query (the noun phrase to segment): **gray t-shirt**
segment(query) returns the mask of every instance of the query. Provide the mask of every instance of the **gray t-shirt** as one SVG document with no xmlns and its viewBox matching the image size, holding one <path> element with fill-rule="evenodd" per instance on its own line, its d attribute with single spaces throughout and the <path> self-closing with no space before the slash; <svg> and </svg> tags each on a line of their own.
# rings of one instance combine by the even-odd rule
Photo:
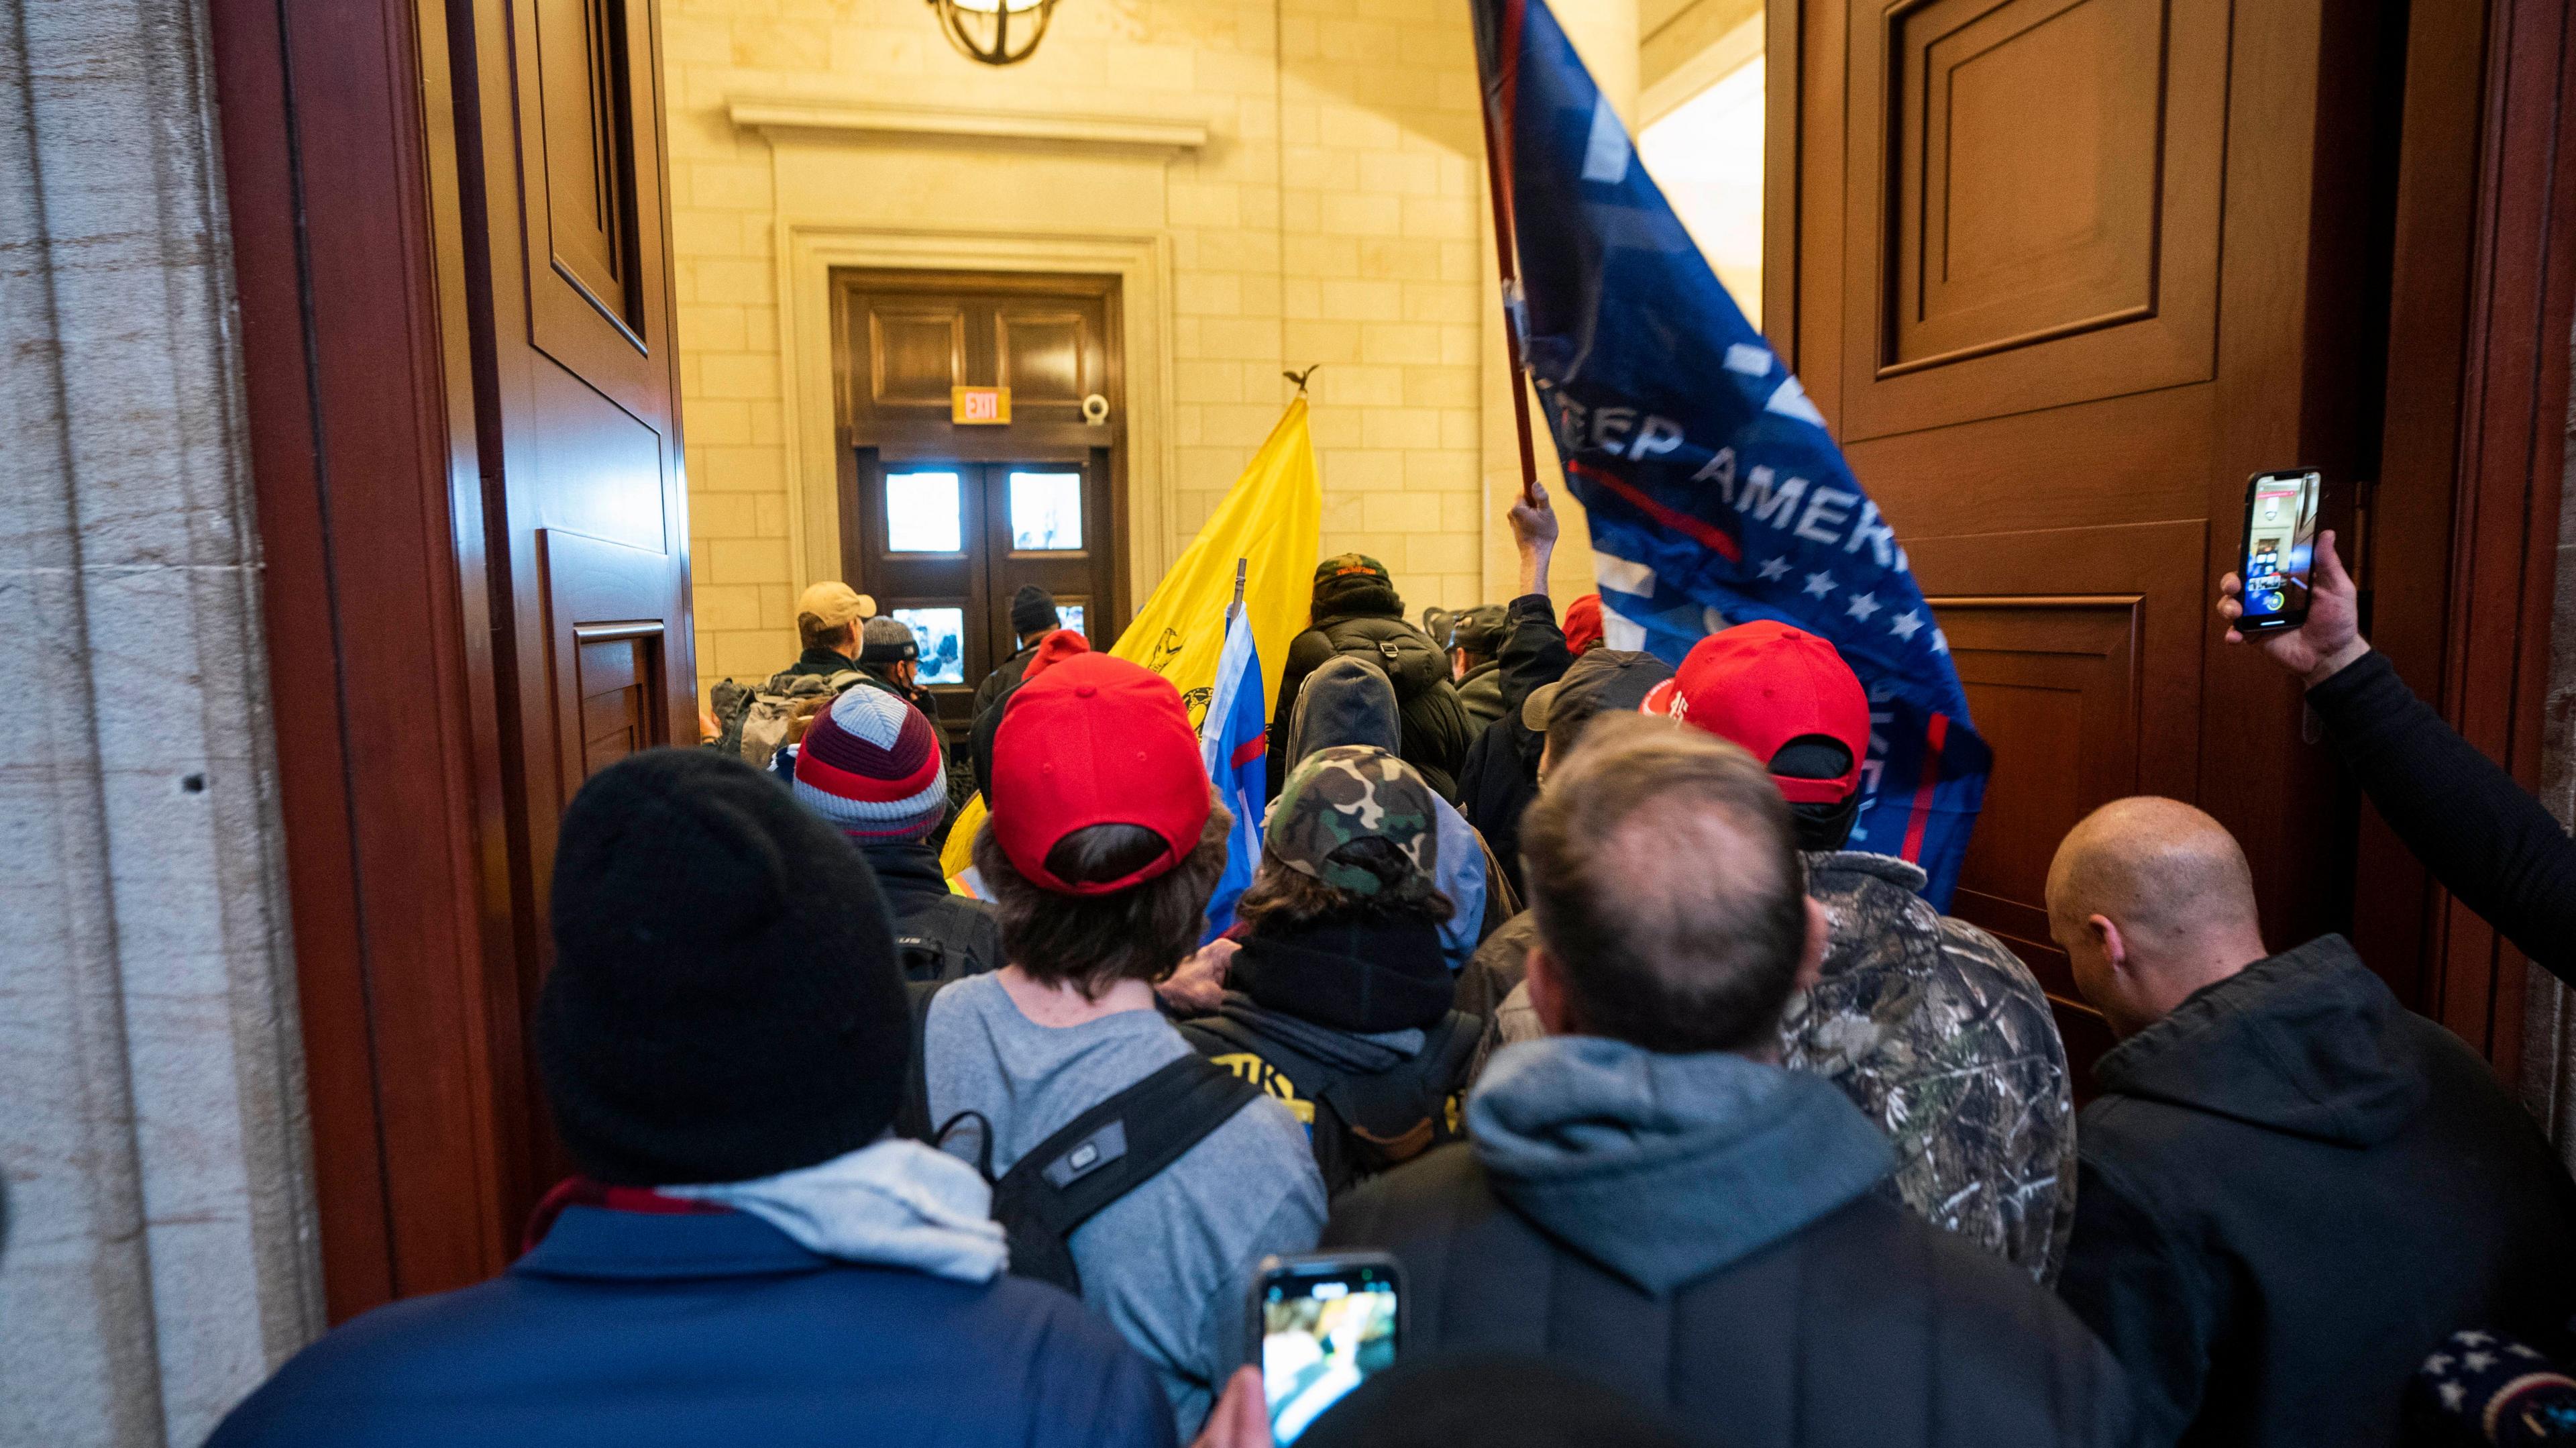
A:
<svg viewBox="0 0 2576 1448">
<path fill-rule="evenodd" d="M 1246 1299 L 1255 1265 L 1266 1254 L 1304 1252 L 1313 1248 L 1326 1217 L 1325 1193 L 1303 1130 L 1282 1104 L 1266 1096 L 1248 1105 L 1162 1172 L 1098 1213 L 1075 1231 L 1070 1243 L 1087 1305 L 1107 1318 L 1155 1367 L 1173 1406 L 1181 1441 L 1193 1438 L 1225 1377 L 1246 1360 Z M 924 1035 L 930 1121 L 941 1124 L 965 1109 L 982 1113 L 994 1126 L 993 1171 L 998 1175 L 1086 1109 L 1192 1050 L 1156 1010 L 1123 1011 L 1072 1027 L 1042 1027 L 1020 1012 L 995 975 L 983 975 L 942 988 L 931 1004 Z"/>
</svg>

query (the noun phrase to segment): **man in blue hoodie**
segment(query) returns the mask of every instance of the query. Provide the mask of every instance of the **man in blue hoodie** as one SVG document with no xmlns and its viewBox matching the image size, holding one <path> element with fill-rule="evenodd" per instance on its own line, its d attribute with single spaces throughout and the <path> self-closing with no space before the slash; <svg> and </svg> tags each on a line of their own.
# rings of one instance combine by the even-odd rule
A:
<svg viewBox="0 0 2576 1448">
<path fill-rule="evenodd" d="M 2180 801 L 2142 796 L 2110 803 L 2077 825 L 2058 849 L 2046 887 L 2052 929 L 2079 988 L 2124 1039 L 2094 1067 L 2101 1094 L 2080 1114 L 2076 1223 L 2059 1290 L 2123 1360 L 2136 1387 L 2148 1443 L 2381 1446 L 2401 1441 L 2401 1399 L 2409 1378 L 2456 1328 L 2494 1329 L 2554 1346 L 2576 1303 L 2576 1190 L 2532 1122 L 2468 1045 L 2404 1006 L 2338 935 L 2272 954 L 2262 940 L 2249 867 L 2237 842 L 2214 818 Z"/>
<path fill-rule="evenodd" d="M 907 1080 L 911 1024 L 886 909 L 866 863 L 840 834 L 746 764 L 702 751 L 659 749 L 618 762 L 586 783 L 563 817 L 554 866 L 551 921 L 557 952 L 534 1022 L 535 1051 L 563 1146 L 583 1170 L 540 1206 L 529 1252 L 493 1282 L 378 1308 L 303 1350 L 216 1429 L 211 1448 L 652 1445 L 930 1443 L 1020 1448 L 1171 1447 L 1175 1425 L 1152 1371 L 1110 1328 L 1061 1291 L 1002 1275 L 1007 1251 L 984 1180 L 969 1165 L 888 1133 Z"/>
<path fill-rule="evenodd" d="M 1501 1048 L 1468 1100 L 1469 1143 L 1436 1150 L 1342 1199 L 1323 1244 L 1391 1250 L 1407 1269 L 1409 1352 L 1466 1348 L 1555 1353 L 1642 1402 L 1664 1405 L 1697 1442 L 1765 1448 L 2125 1444 L 2131 1423 L 2120 1369 L 2069 1310 L 2001 1259 L 1907 1211 L 1886 1188 L 1895 1158 L 1887 1139 L 1832 1082 L 1778 1066 L 1778 1022 L 1793 990 L 1815 979 L 1831 929 L 1824 909 L 1807 898 L 1792 814 L 1761 761 L 1710 735 L 1631 715 L 1595 721 L 1525 816 L 1521 839 L 1537 930 L 1526 977 L 1547 1036 Z"/>
</svg>

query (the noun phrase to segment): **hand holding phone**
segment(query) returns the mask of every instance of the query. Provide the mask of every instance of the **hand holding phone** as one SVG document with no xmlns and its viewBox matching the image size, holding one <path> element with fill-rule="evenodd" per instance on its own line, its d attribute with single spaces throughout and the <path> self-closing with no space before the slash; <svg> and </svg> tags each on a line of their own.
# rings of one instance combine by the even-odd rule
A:
<svg viewBox="0 0 2576 1448">
<path fill-rule="evenodd" d="M 2314 549 L 2313 589 L 2302 623 L 2295 629 L 2255 630 L 2252 636 L 2266 654 L 2313 687 L 2369 651 L 2370 645 L 2359 633 L 2358 591 L 2336 552 L 2336 534 L 2329 529 L 2317 537 Z M 2244 625 L 2243 581 L 2232 571 L 2222 578 L 2216 612 L 2228 625 L 2226 641 L 2233 645 L 2249 641 Z"/>
<path fill-rule="evenodd" d="M 1252 1288 L 1253 1357 L 1260 1367 L 1271 1436 L 1278 1445 L 1290 1444 L 1320 1414 L 1367 1377 L 1394 1364 L 1404 1328 L 1400 1265 L 1387 1253 L 1353 1252 L 1305 1254 L 1264 1259 Z"/>
</svg>

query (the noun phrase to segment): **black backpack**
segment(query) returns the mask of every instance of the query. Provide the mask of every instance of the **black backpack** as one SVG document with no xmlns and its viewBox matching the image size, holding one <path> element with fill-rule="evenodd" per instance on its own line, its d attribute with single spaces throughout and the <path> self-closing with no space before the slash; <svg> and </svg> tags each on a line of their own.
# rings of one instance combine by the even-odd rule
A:
<svg viewBox="0 0 2576 1448">
<path fill-rule="evenodd" d="M 1180 1023 L 1179 1030 L 1205 1057 L 1288 1104 L 1293 1113 L 1307 1118 L 1311 1145 L 1329 1197 L 1334 1197 L 1439 1145 L 1463 1139 L 1463 1093 L 1484 1025 L 1480 1016 L 1453 1010 L 1427 1032 L 1424 1047 L 1413 1058 L 1379 1073 L 1361 1074 L 1333 1067 L 1220 1015 Z"/>
<path fill-rule="evenodd" d="M 929 1120 L 923 1044 L 929 1007 L 939 984 L 910 986 L 913 1017 L 913 1065 L 908 1093 L 895 1124 L 900 1134 L 944 1150 L 962 1126 L 979 1133 L 973 1164 L 992 1186 L 992 1218 L 1006 1229 L 1010 1274 L 1050 1283 L 1079 1297 L 1082 1281 L 1068 1243 L 1082 1223 L 1155 1176 L 1262 1094 L 1257 1088 L 1199 1054 L 1186 1055 L 1089 1108 L 1028 1152 L 997 1179 L 991 1169 L 993 1128 L 979 1112 L 962 1111 L 934 1129 Z"/>
</svg>

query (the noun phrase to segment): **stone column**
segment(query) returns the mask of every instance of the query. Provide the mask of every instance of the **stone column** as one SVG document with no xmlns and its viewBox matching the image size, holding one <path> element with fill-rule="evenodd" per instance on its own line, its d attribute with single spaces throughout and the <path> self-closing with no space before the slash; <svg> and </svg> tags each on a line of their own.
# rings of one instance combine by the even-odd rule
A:
<svg viewBox="0 0 2576 1448">
<path fill-rule="evenodd" d="M 199 1443 L 227 1408 L 321 1326 L 322 1311 L 259 588 L 259 555 L 243 425 L 227 227 L 201 0 L 0 0 L 0 435 L 10 443 L 0 501 L 0 1103 L 0 1165 L 8 1192 L 0 1265 L 0 1443 L 64 1447 Z"/>
</svg>

